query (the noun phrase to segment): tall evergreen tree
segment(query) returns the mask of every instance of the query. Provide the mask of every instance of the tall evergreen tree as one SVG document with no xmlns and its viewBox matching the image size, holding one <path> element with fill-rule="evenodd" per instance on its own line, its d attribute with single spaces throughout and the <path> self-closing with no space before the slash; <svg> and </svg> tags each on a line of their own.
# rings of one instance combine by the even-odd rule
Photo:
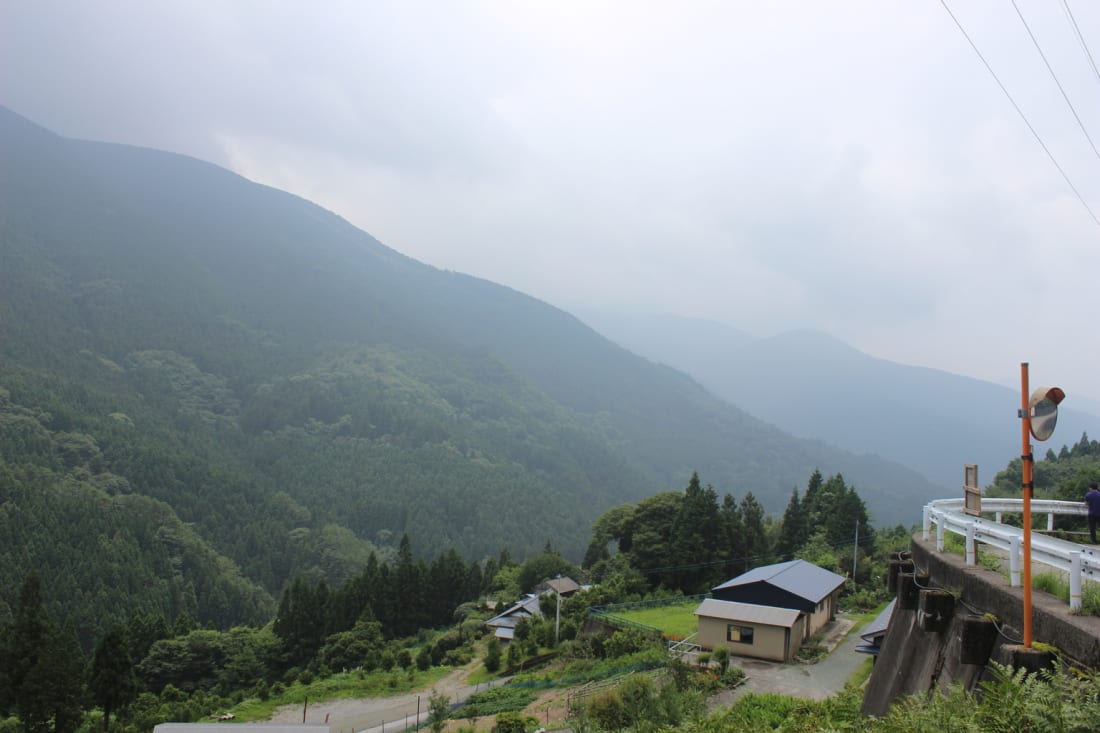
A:
<svg viewBox="0 0 1100 733">
<path fill-rule="evenodd" d="M 95 649 L 90 673 L 89 688 L 93 699 L 104 711 L 104 731 L 109 730 L 110 719 L 113 712 L 122 710 L 136 695 L 137 685 L 133 661 L 130 656 L 128 641 L 123 630 L 117 626 L 112 626 L 106 632 Z"/>
<path fill-rule="evenodd" d="M 776 553 L 784 560 L 792 559 L 799 548 L 804 545 L 809 535 L 809 527 L 802 504 L 800 500 L 798 490 L 794 489 L 790 500 L 783 516 L 776 548 Z"/>
<path fill-rule="evenodd" d="M 741 537 L 743 533 L 740 508 L 732 495 L 726 493 L 719 513 L 721 529 L 721 542 L 718 555 L 726 561 L 723 567 L 723 579 L 730 579 L 740 572 L 742 565 L 739 554 L 743 543 Z"/>
<path fill-rule="evenodd" d="M 709 567 L 690 567 L 694 565 L 703 565 L 717 559 L 716 551 L 721 533 L 721 525 L 716 491 L 710 486 L 702 487 L 697 473 L 693 473 L 671 526 L 670 537 L 670 564 L 676 568 L 668 573 L 669 585 L 686 593 L 699 593 L 714 574 Z"/>
<path fill-rule="evenodd" d="M 765 513 L 763 507 L 751 492 L 748 492 L 740 503 L 740 511 L 742 523 L 741 548 L 741 554 L 744 559 L 744 570 L 748 570 L 765 559 L 769 551 L 764 523 Z"/>
<path fill-rule="evenodd" d="M 8 634 L 0 671 L 2 684 L 0 688 L 0 711 L 9 712 L 24 705 L 24 701 L 36 697 L 24 687 L 29 684 L 27 678 L 45 652 L 55 630 L 44 609 L 41 584 L 37 575 L 29 575 L 23 580 L 14 619 Z"/>
</svg>

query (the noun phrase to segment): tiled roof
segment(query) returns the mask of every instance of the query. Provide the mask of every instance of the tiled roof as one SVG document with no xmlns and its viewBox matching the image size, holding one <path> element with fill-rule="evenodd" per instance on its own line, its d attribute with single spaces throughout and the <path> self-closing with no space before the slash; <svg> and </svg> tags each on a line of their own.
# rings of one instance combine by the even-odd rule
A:
<svg viewBox="0 0 1100 733">
<path fill-rule="evenodd" d="M 696 616 L 732 621 L 737 621 L 788 628 L 792 626 L 801 614 L 797 610 L 719 600 L 708 597 L 695 610 Z"/>
<path fill-rule="evenodd" d="M 756 568 L 715 587 L 714 591 L 761 582 L 766 583 L 813 602 L 819 602 L 844 583 L 844 577 L 800 559 Z"/>
</svg>

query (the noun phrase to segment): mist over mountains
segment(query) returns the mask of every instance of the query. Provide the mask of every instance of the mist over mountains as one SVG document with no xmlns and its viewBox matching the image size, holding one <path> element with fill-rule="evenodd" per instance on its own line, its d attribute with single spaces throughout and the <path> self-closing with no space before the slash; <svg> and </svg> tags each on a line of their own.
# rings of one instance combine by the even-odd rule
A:
<svg viewBox="0 0 1100 733">
<path fill-rule="evenodd" d="M 669 316 L 640 316 L 585 312 L 582 318 L 600 332 L 638 354 L 689 373 L 714 394 L 798 437 L 821 440 L 856 453 L 871 453 L 905 465 L 954 493 L 962 484 L 964 464 L 978 464 L 982 483 L 987 483 L 1020 452 L 1019 391 L 983 381 L 928 368 L 909 366 L 871 357 L 828 335 L 808 330 L 787 332 L 768 338 L 757 338 L 717 322 Z M 1036 443 L 1037 453 L 1075 443 L 1085 433 L 1097 434 L 1100 423 L 1092 403 L 1071 397 L 1060 408 L 1057 431 L 1047 444 Z M 1018 374 L 1018 365 L 1008 364 L 1006 374 Z"/>
<path fill-rule="evenodd" d="M 502 286 L 413 261 L 328 211 L 210 164 L 166 152 L 62 138 L 0 108 L 0 506 L 0 536 L 19 538 L 0 559 L 0 603 L 8 603 L 28 568 L 56 579 L 52 593 L 82 597 L 91 614 L 113 588 L 131 587 L 130 610 L 189 611 L 224 623 L 263 616 L 273 594 L 296 575 L 341 583 L 374 552 L 387 556 L 406 533 L 419 554 L 453 547 L 472 560 L 509 548 L 514 558 L 528 556 L 548 543 L 579 558 L 596 515 L 612 505 L 685 486 L 693 470 L 721 493 L 753 494 L 776 515 L 812 472 L 840 473 L 859 490 L 877 524 L 918 522 L 921 503 L 943 492 L 910 468 L 791 435 L 713 396 L 687 375 L 636 356 L 557 308 Z M 110 560 L 113 576 L 78 564 L 91 558 Z"/>
</svg>

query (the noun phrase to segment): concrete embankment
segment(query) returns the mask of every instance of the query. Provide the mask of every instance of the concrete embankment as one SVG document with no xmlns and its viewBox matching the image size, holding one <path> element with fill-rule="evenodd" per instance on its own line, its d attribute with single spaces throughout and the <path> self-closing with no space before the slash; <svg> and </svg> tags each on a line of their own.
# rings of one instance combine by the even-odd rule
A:
<svg viewBox="0 0 1100 733">
<path fill-rule="evenodd" d="M 938 589 L 949 593 L 926 594 L 926 604 L 946 594 L 953 596 L 949 617 L 939 618 L 920 609 L 920 600 L 903 605 L 900 596 L 867 687 L 863 707 L 864 714 L 882 716 L 896 698 L 931 690 L 944 690 L 956 683 L 973 690 L 989 673 L 989 660 L 1012 666 L 1032 659 L 1032 650 L 1023 650 L 1023 589 L 1010 587 L 1004 573 L 982 567 L 966 567 L 963 557 L 936 551 L 934 542 L 924 542 L 918 534 L 912 540 L 911 555 L 915 570 L 917 589 Z M 1037 591 L 1032 593 L 1032 641 L 1055 648 L 1066 662 L 1100 670 L 1100 617 L 1072 615 L 1065 601 Z"/>
</svg>

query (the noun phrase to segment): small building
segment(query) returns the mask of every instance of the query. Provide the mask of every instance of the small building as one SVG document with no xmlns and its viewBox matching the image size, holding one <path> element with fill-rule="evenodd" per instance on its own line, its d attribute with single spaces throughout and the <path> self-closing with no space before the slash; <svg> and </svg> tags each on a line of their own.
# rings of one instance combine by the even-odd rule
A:
<svg viewBox="0 0 1100 733">
<path fill-rule="evenodd" d="M 514 637 L 515 626 L 524 618 L 537 617 L 542 615 L 538 595 L 529 595 L 503 612 L 485 622 L 485 624 L 494 630 L 494 635 L 502 642 L 510 642 Z"/>
<path fill-rule="evenodd" d="M 545 593 L 556 593 L 563 597 L 567 597 L 581 590 L 582 586 L 572 579 L 566 576 L 546 580 L 536 586 L 533 592 L 536 595 L 541 595 Z"/>
<path fill-rule="evenodd" d="M 873 655 L 876 659 L 886 634 L 896 603 L 895 597 L 877 617 L 860 632 L 862 643 L 856 647 L 854 651 Z"/>
<path fill-rule="evenodd" d="M 803 560 L 793 560 L 786 562 L 755 568 L 713 588 L 712 593 L 714 599 L 745 604 L 796 610 L 807 616 L 801 641 L 808 639 L 837 615 L 839 589 L 845 581 L 844 577 Z"/>
<path fill-rule="evenodd" d="M 804 635 L 803 629 L 807 616 L 798 610 L 720 600 L 708 597 L 694 610 L 698 620 L 697 643 L 703 648 L 714 649 L 724 646 L 733 654 L 777 661 L 789 661 L 800 648 Z"/>
</svg>

